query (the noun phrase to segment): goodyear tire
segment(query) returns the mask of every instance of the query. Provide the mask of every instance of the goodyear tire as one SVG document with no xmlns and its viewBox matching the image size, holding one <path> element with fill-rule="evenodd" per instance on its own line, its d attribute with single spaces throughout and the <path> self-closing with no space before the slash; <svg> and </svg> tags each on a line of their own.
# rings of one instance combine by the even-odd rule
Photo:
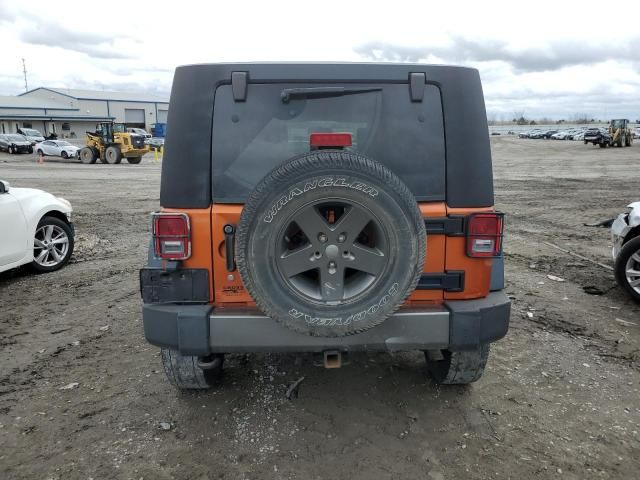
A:
<svg viewBox="0 0 640 480">
<path fill-rule="evenodd" d="M 96 151 L 89 147 L 85 147 L 81 149 L 79 153 L 79 157 L 82 163 L 87 164 L 95 164 L 97 159 L 97 156 Z"/>
<path fill-rule="evenodd" d="M 415 288 L 422 270 L 426 253 L 426 237 L 424 223 L 415 199 L 404 183 L 384 166 L 366 157 L 348 152 L 324 150 L 310 153 L 289 160 L 263 178 L 247 200 L 237 229 L 236 246 L 238 270 L 246 288 L 263 312 L 289 329 L 312 336 L 335 337 L 357 334 L 380 324 L 398 308 Z"/>
</svg>

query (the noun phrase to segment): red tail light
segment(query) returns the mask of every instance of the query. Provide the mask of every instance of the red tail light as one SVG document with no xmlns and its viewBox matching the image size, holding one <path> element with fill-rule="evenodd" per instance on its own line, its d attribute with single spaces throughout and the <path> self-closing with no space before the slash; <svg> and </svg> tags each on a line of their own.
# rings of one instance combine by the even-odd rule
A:
<svg viewBox="0 0 640 480">
<path fill-rule="evenodd" d="M 352 147 L 352 137 L 351 133 L 310 133 L 310 145 L 311 149 L 326 148 L 333 148 Z"/>
<path fill-rule="evenodd" d="M 501 213 L 478 213 L 469 216 L 467 222 L 467 255 L 471 257 L 496 257 L 502 255 L 502 246 L 504 222 L 504 215 Z"/>
<path fill-rule="evenodd" d="M 156 257 L 167 260 L 183 260 L 189 258 L 191 254 L 190 221 L 188 215 L 183 213 L 152 213 L 153 225 L 153 235 Z"/>
</svg>

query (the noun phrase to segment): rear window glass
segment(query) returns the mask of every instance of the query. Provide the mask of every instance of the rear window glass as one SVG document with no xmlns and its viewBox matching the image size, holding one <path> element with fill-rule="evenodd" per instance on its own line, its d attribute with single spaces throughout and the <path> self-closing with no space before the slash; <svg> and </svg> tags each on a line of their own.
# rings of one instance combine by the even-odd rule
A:
<svg viewBox="0 0 640 480">
<path fill-rule="evenodd" d="M 419 201 L 445 200 L 445 153 L 442 111 L 439 88 L 431 85 L 426 86 L 423 102 L 411 102 L 408 84 L 360 85 L 342 85 L 351 90 L 380 89 L 374 91 L 318 98 L 291 98 L 287 104 L 281 100 L 282 89 L 319 87 L 319 84 L 249 84 L 246 102 L 234 102 L 231 85 L 220 86 L 216 91 L 214 109 L 212 147 L 213 198 L 218 203 L 243 203 L 257 183 L 271 170 L 292 157 L 309 151 L 309 135 L 315 132 L 348 132 L 352 134 L 353 149 L 387 166 L 404 181 Z"/>
</svg>

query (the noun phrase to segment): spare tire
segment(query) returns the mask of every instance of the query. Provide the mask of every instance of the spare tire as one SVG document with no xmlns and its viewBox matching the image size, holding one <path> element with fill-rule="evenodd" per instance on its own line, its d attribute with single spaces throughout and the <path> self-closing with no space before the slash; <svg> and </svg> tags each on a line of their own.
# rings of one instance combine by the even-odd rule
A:
<svg viewBox="0 0 640 480">
<path fill-rule="evenodd" d="M 241 214 L 236 237 L 236 259 L 239 272 L 246 288 L 260 309 L 268 316 L 297 332 L 315 336 L 336 337 L 359 333 L 380 324 L 398 308 L 415 288 L 423 268 L 426 252 L 426 236 L 424 222 L 416 201 L 406 185 L 386 167 L 364 156 L 342 151 L 322 150 L 295 157 L 269 173 L 252 192 Z"/>
</svg>

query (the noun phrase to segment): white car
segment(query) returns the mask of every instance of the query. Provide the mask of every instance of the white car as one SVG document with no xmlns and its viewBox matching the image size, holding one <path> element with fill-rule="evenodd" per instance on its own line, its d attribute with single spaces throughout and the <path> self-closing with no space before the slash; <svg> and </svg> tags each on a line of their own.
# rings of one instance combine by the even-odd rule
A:
<svg viewBox="0 0 640 480">
<path fill-rule="evenodd" d="M 65 159 L 75 157 L 80 149 L 79 147 L 75 146 L 64 140 L 46 140 L 35 145 L 35 150 L 38 155 L 53 156 L 59 156 Z"/>
<path fill-rule="evenodd" d="M 37 189 L 23 188 L 11 188 L 8 182 L 0 180 L 0 224 L 1 228 L 0 241 L 0 273 L 29 263 L 38 272 L 51 272 L 63 267 L 69 260 L 73 252 L 74 244 L 74 229 L 71 220 L 72 206 L 67 200 Z"/>
<path fill-rule="evenodd" d="M 629 293 L 631 297 L 640 302 L 640 202 L 635 202 L 627 205 L 628 211 L 619 215 L 611 224 L 611 232 L 613 244 L 612 253 L 615 263 L 615 277 L 619 284 Z"/>
<path fill-rule="evenodd" d="M 44 141 L 45 139 L 41 132 L 37 130 L 29 128 L 19 128 L 17 133 L 22 135 L 26 137 L 30 141 L 32 145 L 35 145 L 36 143 Z"/>
</svg>

